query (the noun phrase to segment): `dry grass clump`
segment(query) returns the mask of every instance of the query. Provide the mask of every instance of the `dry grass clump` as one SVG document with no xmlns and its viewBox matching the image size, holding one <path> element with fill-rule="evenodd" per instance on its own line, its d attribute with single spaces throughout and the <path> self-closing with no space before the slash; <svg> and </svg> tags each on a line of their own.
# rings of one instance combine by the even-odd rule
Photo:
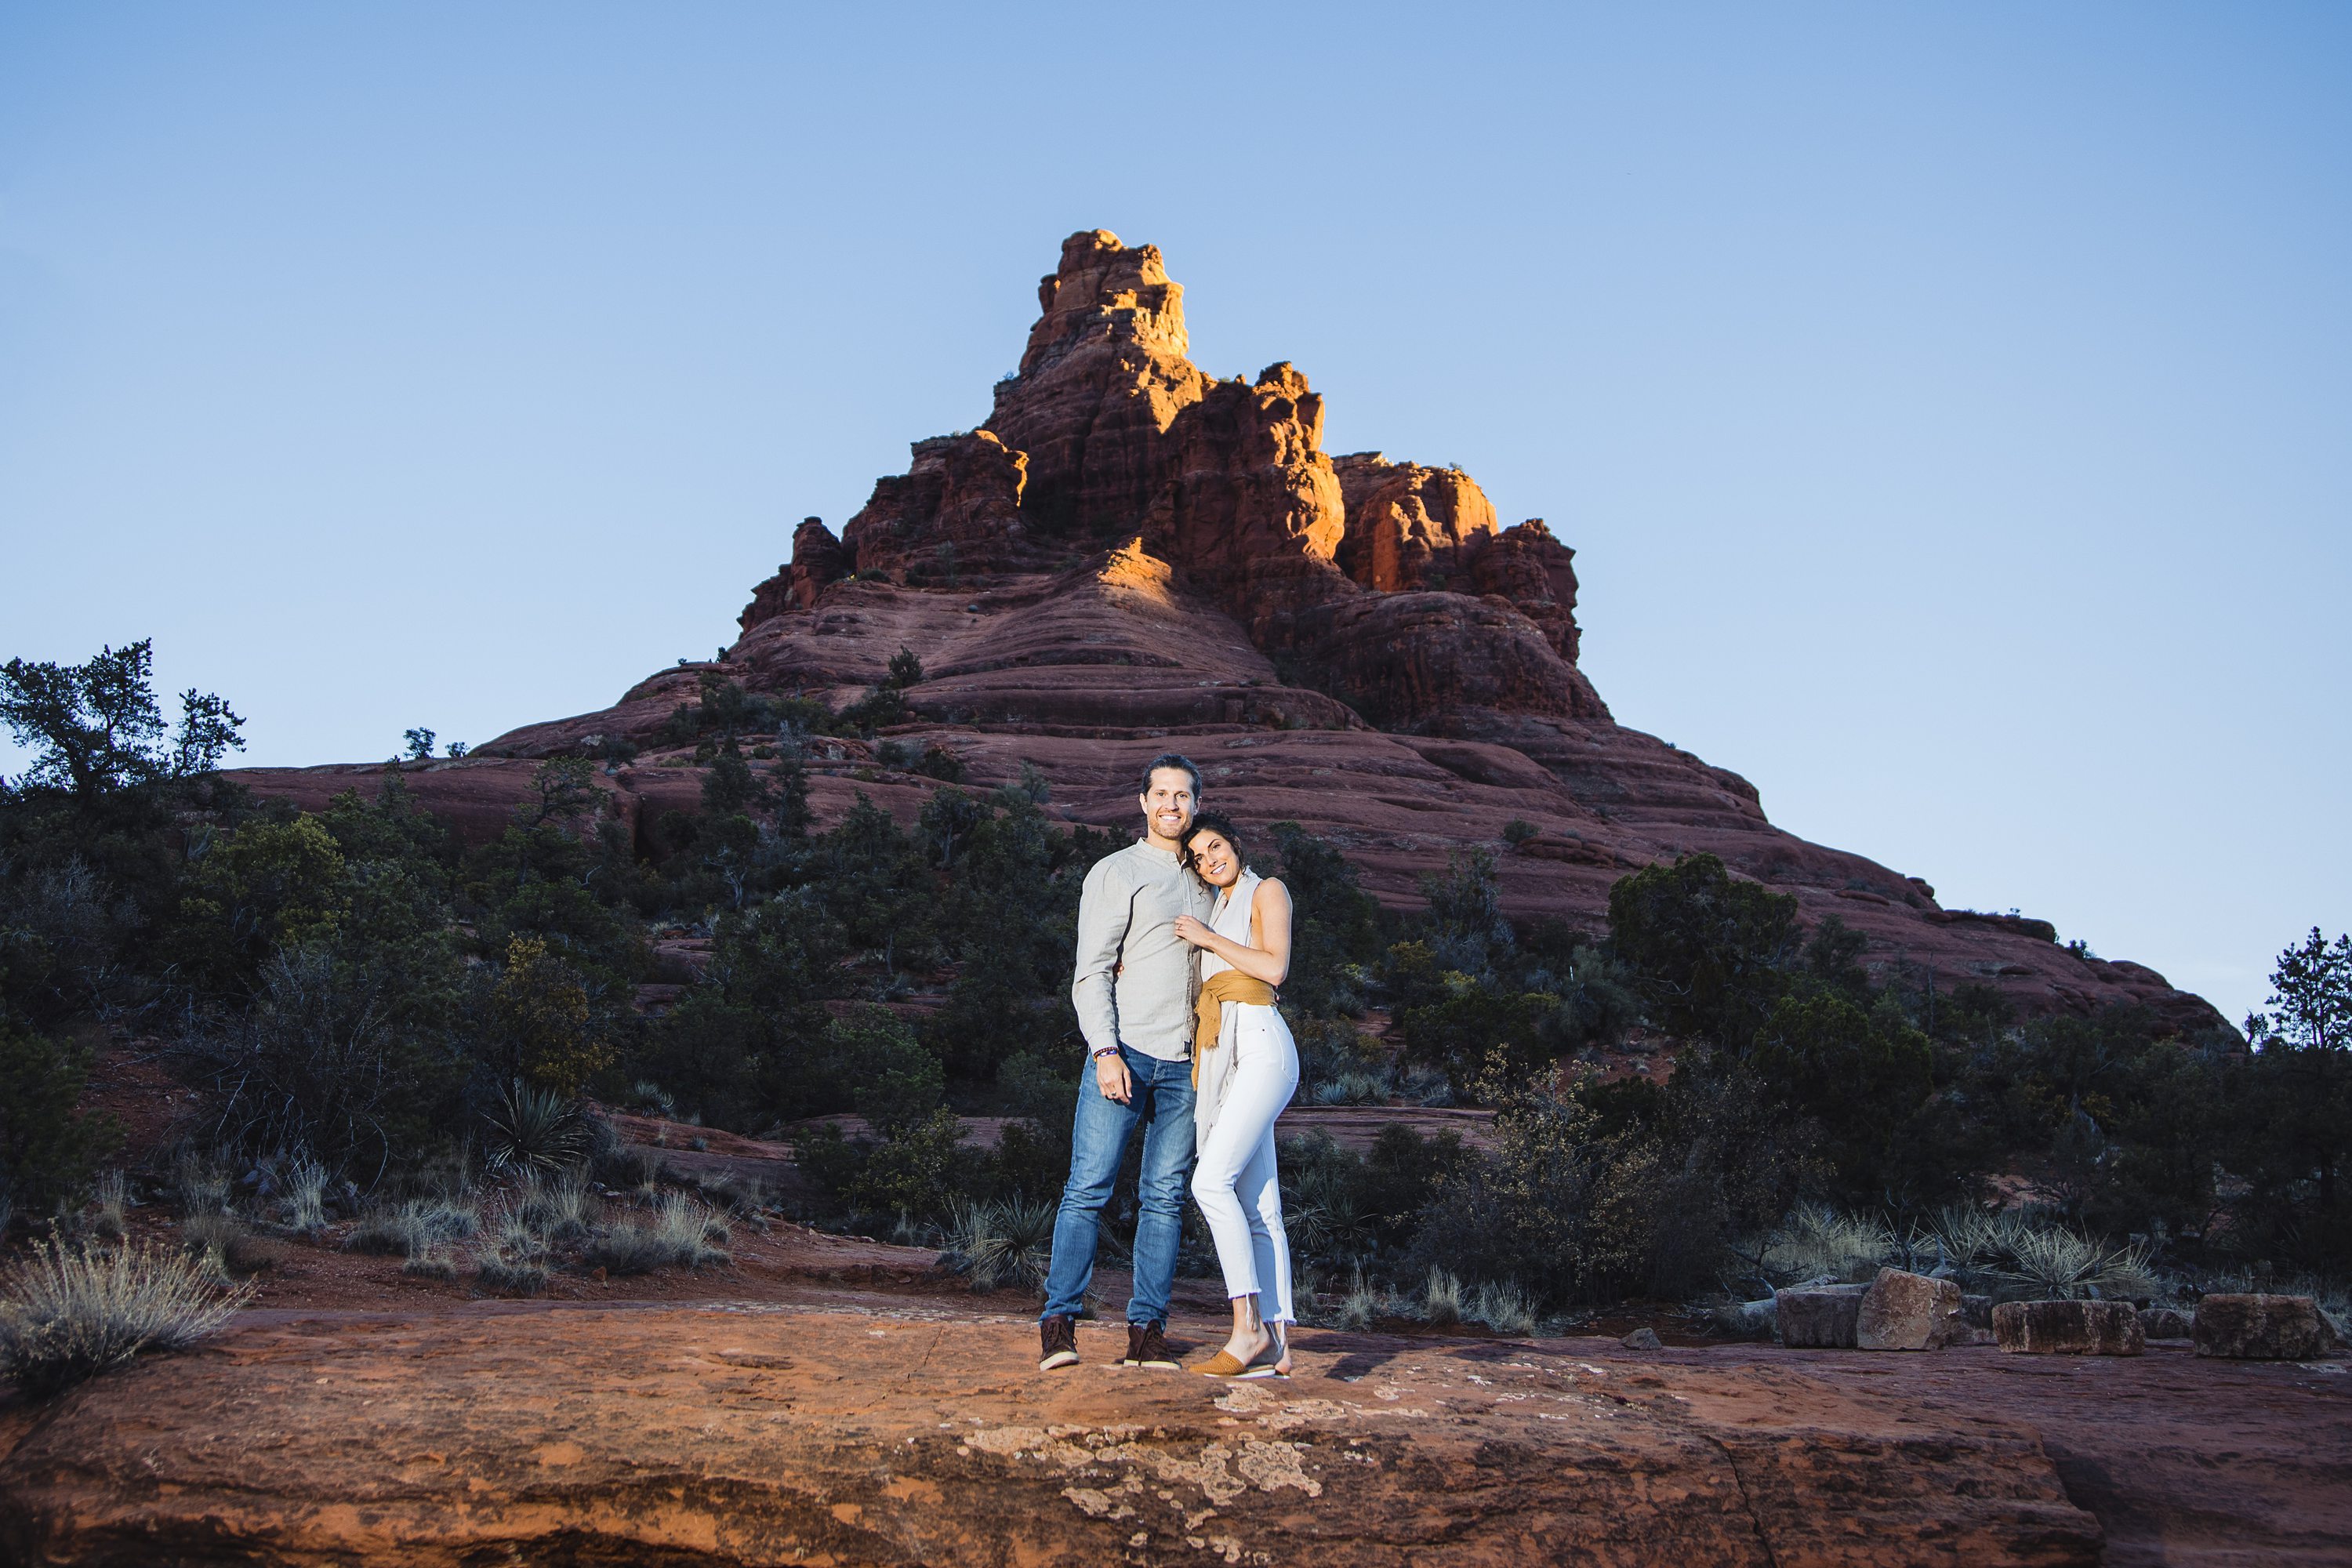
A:
<svg viewBox="0 0 2352 1568">
<path fill-rule="evenodd" d="M 1466 1320 L 1482 1323 L 1497 1333 L 1517 1337 L 1536 1334 L 1539 1322 L 1537 1302 L 1513 1280 L 1482 1282 L 1462 1313 Z"/>
<path fill-rule="evenodd" d="M 548 1244 L 584 1240 L 595 1234 L 602 1222 L 602 1205 L 582 1172 L 573 1171 L 555 1180 L 544 1180 L 534 1174 L 527 1179 L 518 1194 L 512 1213 L 514 1220 Z"/>
<path fill-rule="evenodd" d="M 251 1288 L 225 1286 L 211 1275 L 203 1262 L 172 1247 L 72 1246 L 36 1241 L 30 1255 L 0 1276 L 0 1365 L 28 1396 L 46 1397 L 148 1350 L 178 1350 L 219 1329 L 251 1296 Z"/>
<path fill-rule="evenodd" d="M 726 1222 L 696 1198 L 683 1192 L 661 1194 L 647 1220 L 627 1219 L 593 1238 L 583 1253 L 583 1267 L 605 1268 L 612 1275 L 637 1274 L 667 1265 L 695 1268 L 732 1261 L 722 1247 L 731 1234 Z"/>
<path fill-rule="evenodd" d="M 964 1275 L 973 1291 L 988 1291 L 1008 1283 L 1031 1290 L 1042 1289 L 1050 1262 L 1053 1235 L 1058 1205 L 1048 1202 L 1029 1203 L 1016 1198 L 1001 1202 L 969 1204 L 959 1202 L 952 1207 L 946 1245 L 939 1264 Z"/>
<path fill-rule="evenodd" d="M 444 1198 L 411 1199 L 396 1206 L 377 1208 L 363 1215 L 344 1244 L 347 1248 L 364 1253 L 417 1258 L 431 1254 L 446 1243 L 472 1236 L 479 1226 L 478 1211 L 471 1202 Z"/>
<path fill-rule="evenodd" d="M 128 1185 L 124 1173 L 119 1169 L 103 1172 L 95 1182 L 91 1209 L 82 1224 L 88 1234 L 106 1240 L 121 1240 L 127 1234 Z"/>
<path fill-rule="evenodd" d="M 1465 1310 L 1463 1287 L 1460 1280 L 1442 1268 L 1432 1266 L 1423 1289 L 1421 1305 L 1421 1315 L 1423 1321 L 1437 1326 L 1450 1325 L 1463 1321 Z"/>
<path fill-rule="evenodd" d="M 322 1164 L 306 1155 L 296 1158 L 288 1167 L 282 1202 L 287 1227 L 299 1234 L 310 1235 L 323 1228 L 326 1223 L 325 1200 L 329 1173 Z"/>
<path fill-rule="evenodd" d="M 1839 1212 L 1823 1205 L 1802 1205 L 1766 1238 L 1760 1258 L 1763 1273 L 1781 1282 L 1828 1278 L 1857 1281 L 1870 1278 L 1895 1253 L 1895 1242 L 1887 1228 L 1874 1218 Z"/>
<path fill-rule="evenodd" d="M 274 1267 L 283 1259 L 284 1250 L 279 1242 L 257 1233 L 235 1214 L 225 1212 L 193 1214 L 181 1222 L 180 1232 L 183 1247 L 190 1256 L 200 1259 L 215 1276 L 225 1280 L 245 1277 Z"/>
<path fill-rule="evenodd" d="M 535 1295 L 545 1288 L 550 1275 L 547 1237 L 516 1214 L 491 1230 L 473 1253 L 478 1285 L 485 1291 L 501 1295 Z"/>
</svg>

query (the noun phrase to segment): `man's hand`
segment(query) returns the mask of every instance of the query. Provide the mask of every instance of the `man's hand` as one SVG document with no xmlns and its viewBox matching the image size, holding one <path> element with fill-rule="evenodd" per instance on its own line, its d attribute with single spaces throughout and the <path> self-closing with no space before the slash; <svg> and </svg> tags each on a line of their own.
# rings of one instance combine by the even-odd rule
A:
<svg viewBox="0 0 2352 1568">
<path fill-rule="evenodd" d="M 1113 1052 L 1096 1058 L 1094 1062 L 1098 1089 L 1106 1099 L 1123 1105 L 1129 1102 L 1132 1091 L 1132 1079 L 1122 1055 Z"/>
</svg>

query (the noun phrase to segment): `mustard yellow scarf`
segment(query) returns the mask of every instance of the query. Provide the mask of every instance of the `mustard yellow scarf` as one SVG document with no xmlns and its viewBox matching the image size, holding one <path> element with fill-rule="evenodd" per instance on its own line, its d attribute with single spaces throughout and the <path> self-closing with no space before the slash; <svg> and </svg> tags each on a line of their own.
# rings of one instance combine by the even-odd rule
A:
<svg viewBox="0 0 2352 1568">
<path fill-rule="evenodd" d="M 1192 1085 L 1198 1089 L 1201 1061 L 1206 1053 L 1218 1046 L 1221 1033 L 1222 1004 L 1228 1001 L 1244 1005 L 1273 1005 L 1277 998 L 1274 988 L 1266 983 L 1231 968 L 1208 978 L 1202 984 L 1196 1006 L 1196 1027 L 1192 1056 Z"/>
</svg>

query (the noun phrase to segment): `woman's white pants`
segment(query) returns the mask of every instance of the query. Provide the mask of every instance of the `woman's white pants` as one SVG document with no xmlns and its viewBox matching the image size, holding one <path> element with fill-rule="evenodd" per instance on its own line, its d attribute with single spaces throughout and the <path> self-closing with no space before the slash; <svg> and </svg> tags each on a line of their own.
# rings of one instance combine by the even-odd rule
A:
<svg viewBox="0 0 2352 1568">
<path fill-rule="evenodd" d="M 1229 1299 L 1260 1293 L 1259 1315 L 1265 1321 L 1295 1322 L 1289 1256 L 1282 1213 L 1274 1130 L 1276 1120 L 1296 1092 L 1299 1076 L 1298 1058 L 1288 1030 L 1275 1007 L 1241 1006 L 1232 1042 L 1235 1054 L 1213 1121 L 1200 1150 L 1192 1186 L 1214 1243 Z"/>
</svg>

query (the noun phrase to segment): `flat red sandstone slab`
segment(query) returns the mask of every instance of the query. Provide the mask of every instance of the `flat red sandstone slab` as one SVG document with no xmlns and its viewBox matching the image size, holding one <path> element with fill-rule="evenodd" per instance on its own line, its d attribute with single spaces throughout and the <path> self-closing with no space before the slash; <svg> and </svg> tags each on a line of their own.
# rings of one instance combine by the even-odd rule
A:
<svg viewBox="0 0 2352 1568">
<path fill-rule="evenodd" d="M 2242 1550 L 2291 1539 L 2305 1552 L 2351 1545 L 2346 1406 L 2290 1369 L 2215 1371 L 2188 1356 L 2019 1374 L 1990 1352 L 1917 1357 L 1807 1356 L 1760 1347 L 1634 1356 L 1603 1342 L 1466 1342 L 1302 1332 L 1295 1381 L 1236 1385 L 1112 1368 L 1114 1328 L 1082 1329 L 1087 1365 L 1048 1379 L 1034 1373 L 1032 1326 L 934 1307 L 862 1314 L 805 1309 L 481 1309 L 430 1315 L 342 1314 L 247 1326 L 192 1355 L 146 1363 L 74 1393 L 41 1420 L 7 1423 L 21 1437 L 0 1467 L 0 1552 L 35 1563 L 240 1562 L 434 1564 L 496 1561 L 658 1563 L 2095 1563 L 2103 1534 L 2084 1500 L 2128 1521 L 2147 1507 L 2231 1524 Z M 2244 1469 L 2293 1451 L 2270 1485 L 2246 1492 Z M 2080 1468 L 2093 1494 L 2069 1500 L 2065 1465 Z M 2120 1460 L 2105 1493 L 2095 1483 L 2101 1453 Z M 2059 1464 L 2037 1426 L 2067 1429 Z M 2234 1460 L 2204 1439 L 2227 1426 Z M 2199 1472 L 2164 1455 L 2201 1449 Z"/>
</svg>

